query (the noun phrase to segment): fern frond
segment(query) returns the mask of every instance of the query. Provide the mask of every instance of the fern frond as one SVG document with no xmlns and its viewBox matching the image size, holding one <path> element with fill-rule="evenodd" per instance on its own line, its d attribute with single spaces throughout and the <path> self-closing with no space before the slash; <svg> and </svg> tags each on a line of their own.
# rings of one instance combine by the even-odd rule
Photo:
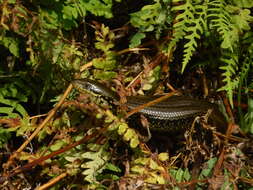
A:
<svg viewBox="0 0 253 190">
<path fill-rule="evenodd" d="M 27 95 L 32 95 L 32 93 L 28 86 L 25 85 L 22 81 L 17 79 L 16 81 L 12 83 L 8 83 L 4 85 L 0 88 L 0 105 L 1 103 L 0 109 L 0 113 L 2 117 L 16 118 L 20 118 L 20 117 L 24 118 L 29 115 L 28 114 L 26 110 L 21 104 L 28 101 Z"/>
<path fill-rule="evenodd" d="M 252 8 L 253 6 L 253 1 L 251 0 L 233 0 L 234 4 L 240 7 L 241 8 Z"/>
<path fill-rule="evenodd" d="M 171 50 L 176 44 L 179 40 L 183 39 L 183 38 L 187 40 L 186 44 L 184 46 L 184 56 L 182 64 L 182 73 L 190 60 L 197 46 L 197 39 L 200 39 L 206 25 L 206 20 L 205 22 L 206 16 L 207 6 L 204 4 L 195 5 L 193 6 L 192 2 L 190 0 L 186 0 L 184 4 L 181 4 L 177 6 L 175 6 L 171 9 L 174 11 L 180 12 L 175 19 L 176 23 L 172 26 L 174 27 L 173 39 L 170 44 L 168 49 L 169 53 Z M 173 1 L 175 2 L 173 3 L 177 2 L 179 1 Z"/>
<path fill-rule="evenodd" d="M 248 58 L 246 58 L 243 63 L 242 68 L 241 66 L 241 70 L 239 74 L 239 77 L 241 81 L 245 80 L 248 75 L 249 70 L 250 72 L 250 67 L 252 67 L 253 65 L 253 61 L 252 61 Z"/>
<path fill-rule="evenodd" d="M 249 85 L 247 79 L 250 74 L 249 73 L 251 68 L 253 68 L 253 56 L 251 56 L 251 52 L 245 59 L 242 64 L 241 70 L 239 74 L 239 87 L 238 92 L 239 90 L 238 97 L 238 103 L 241 104 L 242 100 L 242 90 L 244 86 L 247 88 L 244 88 L 246 93 L 249 92 L 250 88 L 251 89 L 253 88 L 249 86 L 251 82 L 252 84 L 253 80 L 249 81 Z M 244 132 L 249 132 L 253 133 L 253 110 L 252 112 L 253 104 L 253 99 L 249 98 L 248 101 L 248 112 L 244 115 L 241 107 L 239 105 L 238 107 L 238 111 L 240 119 L 240 126 Z"/>
<path fill-rule="evenodd" d="M 183 72 L 186 66 L 190 60 L 197 46 L 197 44 L 196 39 L 200 39 L 202 37 L 199 35 L 203 33 L 202 23 L 204 23 L 203 18 L 200 16 L 199 18 L 194 20 L 194 22 L 188 24 L 190 24 L 194 26 L 187 27 L 186 30 L 187 33 L 185 37 L 184 38 L 188 40 L 189 40 L 184 46 L 184 56 L 182 64 L 182 72 Z"/>
<path fill-rule="evenodd" d="M 235 75 L 238 69 L 238 56 L 234 53 L 229 53 L 220 60 L 226 64 L 226 65 L 220 67 L 220 69 L 224 71 L 225 72 L 221 75 L 224 77 L 223 81 L 225 84 L 223 87 L 218 90 L 218 91 L 222 91 L 223 90 L 227 92 L 227 95 L 229 99 L 229 101 L 232 107 L 233 107 L 233 91 L 238 87 L 239 83 L 239 77 Z"/>
<path fill-rule="evenodd" d="M 208 12 L 207 18 L 211 20 L 209 25 L 211 29 L 216 29 L 217 31 L 221 36 L 222 40 L 221 47 L 224 49 L 229 49 L 232 53 L 234 50 L 234 46 L 239 40 L 239 36 L 238 32 L 232 22 L 232 19 L 230 15 L 226 9 L 226 2 L 223 0 L 216 0 L 212 1 L 212 0 L 208 3 L 209 8 L 207 14 Z"/>
<path fill-rule="evenodd" d="M 181 39 L 182 39 L 185 34 L 186 22 L 189 19 L 193 19 L 193 16 L 191 11 L 190 11 L 193 7 L 189 1 L 186 1 L 186 3 L 181 5 L 172 7 L 172 11 L 174 11 L 181 12 L 181 13 L 177 15 L 175 19 L 175 23 L 173 25 L 174 30 L 173 33 L 173 38 L 169 45 L 168 50 L 169 53 L 175 46 L 177 42 Z M 178 3 L 178 1 L 176 0 L 174 0 L 173 3 Z"/>
<path fill-rule="evenodd" d="M 89 182 L 93 182 L 96 181 L 96 176 L 104 170 L 107 162 L 109 161 L 110 155 L 110 154 L 107 149 L 108 149 L 108 144 L 102 145 L 92 144 L 90 144 L 88 145 L 91 150 L 90 152 L 86 152 L 81 155 L 82 159 L 86 159 L 90 161 L 86 161 L 80 166 L 85 170 L 81 173 L 86 177 L 84 179 Z"/>
<path fill-rule="evenodd" d="M 78 2 L 79 8 L 82 14 L 80 15 L 86 15 L 86 11 L 88 11 L 96 16 L 104 16 L 106 18 L 112 18 L 113 16 L 111 9 L 113 5 L 112 0 L 102 0 L 104 1 L 96 0 L 78 0 Z"/>
</svg>

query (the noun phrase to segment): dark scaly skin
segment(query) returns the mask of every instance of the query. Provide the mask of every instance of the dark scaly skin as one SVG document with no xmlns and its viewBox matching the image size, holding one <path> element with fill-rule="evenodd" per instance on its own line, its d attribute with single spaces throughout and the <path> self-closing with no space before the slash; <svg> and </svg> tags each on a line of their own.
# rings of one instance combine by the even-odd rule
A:
<svg viewBox="0 0 253 190">
<path fill-rule="evenodd" d="M 196 100 L 191 98 L 180 96 L 173 96 L 165 100 L 153 105 L 149 107 L 145 107 L 144 109 L 139 112 L 149 116 L 150 118 L 162 120 L 176 120 L 183 119 L 189 117 L 195 116 L 207 111 L 209 109 L 213 109 L 214 105 L 208 102 L 204 101 Z M 162 96 L 150 96 L 152 97 L 144 96 L 131 96 L 127 98 L 127 102 L 126 104 L 129 108 L 133 109 L 136 107 L 161 97 Z"/>
<path fill-rule="evenodd" d="M 191 121 L 193 121 L 194 117 L 204 115 L 208 110 L 212 110 L 210 117 L 214 125 L 220 128 L 223 133 L 227 125 L 224 117 L 220 111 L 218 110 L 217 105 L 203 100 L 198 100 L 191 98 L 183 96 L 173 96 L 153 105 L 145 108 L 139 111 L 139 113 L 143 114 L 150 119 L 151 125 L 151 130 L 169 131 L 181 126 L 182 127 L 191 124 Z M 120 98 L 117 93 L 116 93 L 102 84 L 92 80 L 86 79 L 81 79 L 79 80 L 75 80 L 72 82 L 73 86 L 81 92 L 86 92 L 105 97 L 110 98 L 118 102 Z M 136 108 L 136 107 L 151 101 L 160 97 L 161 96 L 128 96 L 126 106 L 132 109 Z"/>
</svg>

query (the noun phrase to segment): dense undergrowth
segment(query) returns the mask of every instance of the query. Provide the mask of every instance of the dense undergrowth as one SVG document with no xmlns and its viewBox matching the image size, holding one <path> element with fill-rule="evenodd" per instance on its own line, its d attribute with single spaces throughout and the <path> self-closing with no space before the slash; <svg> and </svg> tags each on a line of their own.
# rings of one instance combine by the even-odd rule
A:
<svg viewBox="0 0 253 190">
<path fill-rule="evenodd" d="M 1 189 L 41 189 L 137 189 L 249 189 L 253 186 L 252 149 L 253 119 L 253 14 L 253 2 L 249 0 L 156 0 L 141 1 L 127 0 L 50 0 L 42 1 L 0 0 L 0 62 L 0 137 Z M 75 78 L 92 78 L 117 91 L 122 98 L 129 95 L 162 93 L 176 89 L 186 95 L 220 102 L 229 124 L 226 134 L 222 134 L 212 126 L 204 122 L 195 125 L 197 129 L 181 132 L 180 138 L 174 138 L 174 133 L 154 133 L 151 140 L 145 144 L 143 136 L 132 124 L 124 119 L 124 111 L 107 102 L 102 102 L 87 94 L 81 94 L 69 83 Z"/>
</svg>

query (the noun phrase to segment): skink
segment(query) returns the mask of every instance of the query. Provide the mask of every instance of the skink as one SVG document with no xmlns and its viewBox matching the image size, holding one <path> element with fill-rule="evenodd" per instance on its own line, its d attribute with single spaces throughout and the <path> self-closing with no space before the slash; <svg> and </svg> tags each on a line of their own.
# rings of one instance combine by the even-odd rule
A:
<svg viewBox="0 0 253 190">
<path fill-rule="evenodd" d="M 165 100 L 154 105 L 145 108 L 139 111 L 139 113 L 143 114 L 149 118 L 154 120 L 158 120 L 159 124 L 159 127 L 151 128 L 152 129 L 162 129 L 170 127 L 175 124 L 169 122 L 181 121 L 179 123 L 183 120 L 187 120 L 196 116 L 205 114 L 208 110 L 212 110 L 210 117 L 213 123 L 223 130 L 226 126 L 226 121 L 222 113 L 218 110 L 217 105 L 203 100 L 198 100 L 191 98 L 183 96 L 172 96 Z M 88 79 L 77 79 L 72 82 L 74 87 L 81 92 L 86 92 L 110 98 L 118 102 L 120 99 L 119 95 L 115 92 L 108 88 L 102 84 L 92 80 Z M 133 109 L 140 105 L 144 104 L 158 98 L 159 96 L 128 96 L 126 106 Z M 155 121 L 151 123 L 156 123 Z M 161 123 L 163 126 L 161 127 Z"/>
</svg>

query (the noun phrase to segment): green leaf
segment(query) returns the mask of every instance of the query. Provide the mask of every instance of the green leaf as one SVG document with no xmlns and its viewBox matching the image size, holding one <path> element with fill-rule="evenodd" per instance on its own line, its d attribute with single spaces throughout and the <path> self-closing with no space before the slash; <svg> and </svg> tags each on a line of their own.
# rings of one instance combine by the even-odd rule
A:
<svg viewBox="0 0 253 190">
<path fill-rule="evenodd" d="M 9 115 L 13 112 L 13 108 L 11 107 L 1 107 L 0 113 Z M 1 104 L 1 99 L 0 102 Z"/>
<path fill-rule="evenodd" d="M 121 169 L 113 164 L 109 163 L 107 163 L 105 169 L 107 169 L 111 171 L 117 172 L 121 172 Z"/>
<path fill-rule="evenodd" d="M 169 154 L 167 153 L 161 153 L 158 155 L 158 159 L 162 161 L 167 161 L 169 158 Z"/>
<path fill-rule="evenodd" d="M 141 40 L 145 38 L 146 37 L 145 33 L 139 32 L 137 33 L 131 38 L 130 42 L 129 47 L 132 48 L 139 46 L 141 44 Z"/>
<path fill-rule="evenodd" d="M 65 19 L 70 19 L 68 20 L 77 19 L 78 15 L 78 10 L 76 9 L 77 8 L 71 5 L 66 5 L 68 6 L 64 6 L 62 10 L 64 20 Z"/>
<path fill-rule="evenodd" d="M 50 10 L 40 9 L 39 18 L 42 26 L 47 29 L 56 29 L 54 30 L 58 29 L 60 23 L 60 19 L 56 11 L 52 10 Z"/>
<path fill-rule="evenodd" d="M 189 181 L 191 179 L 191 175 L 187 167 L 184 172 L 183 178 L 187 181 Z"/>
<path fill-rule="evenodd" d="M 233 91 L 238 87 L 239 83 L 239 76 L 235 75 L 237 70 L 238 70 L 238 55 L 233 53 L 226 53 L 221 60 L 223 62 L 227 65 L 223 66 L 221 66 L 220 69 L 223 70 L 222 77 L 223 75 L 223 81 L 225 84 L 224 86 L 217 90 L 220 91 L 225 90 L 229 99 L 229 101 L 232 107 L 233 107 Z"/>
<path fill-rule="evenodd" d="M 176 173 L 175 178 L 178 182 L 181 182 L 183 179 L 184 171 L 180 168 L 179 168 Z"/>
<path fill-rule="evenodd" d="M 0 113 L 6 114 L 7 116 L 12 118 L 19 117 L 20 117 L 20 114 L 23 118 L 24 117 L 28 115 L 25 109 L 19 104 L 18 105 L 18 101 L 13 100 L 9 99 L 5 99 L 0 93 L 0 103 L 10 106 L 11 107 L 3 107 L 3 105 L 0 109 Z M 17 111 L 17 113 L 14 113 L 14 111 Z"/>
<path fill-rule="evenodd" d="M 119 176 L 112 174 L 99 174 L 96 178 L 98 181 L 108 179 L 115 181 L 117 181 L 121 178 Z M 97 186 L 96 190 L 104 190 L 109 189 L 105 186 L 106 187 L 102 188 L 103 187 L 99 188 Z"/>
<path fill-rule="evenodd" d="M 165 184 L 166 181 L 165 180 L 163 177 L 164 176 L 158 175 L 154 172 L 150 173 L 149 174 L 149 175 L 145 181 L 145 182 L 153 184 Z"/>
<path fill-rule="evenodd" d="M 15 57 L 19 57 L 19 43 L 18 39 L 12 38 L 13 37 L 8 37 L 4 36 L 3 38 L 2 36 L 2 40 L 0 37 L 0 44 L 4 45 L 5 47 L 9 49 L 9 50 Z"/>
<path fill-rule="evenodd" d="M 214 167 L 217 161 L 217 160 L 216 156 L 215 158 L 211 158 L 207 163 L 207 168 L 206 168 L 202 170 L 200 175 L 204 175 L 202 176 L 207 177 L 211 175 L 212 170 Z"/>
<path fill-rule="evenodd" d="M 131 148 L 136 148 L 140 143 L 140 142 L 138 138 L 133 138 L 132 140 L 131 138 L 130 145 Z"/>
<path fill-rule="evenodd" d="M 253 1 L 251 0 L 233 0 L 233 3 L 238 6 L 242 8 L 252 8 L 253 6 Z"/>
<path fill-rule="evenodd" d="M 250 15 L 250 10 L 248 9 L 243 9 L 245 10 L 240 10 L 239 14 L 234 16 L 233 15 L 233 20 L 237 26 L 241 33 L 242 31 L 243 33 L 243 30 L 247 31 L 251 29 L 250 25 L 253 21 L 253 16 Z"/>
<path fill-rule="evenodd" d="M 135 173 L 137 173 L 141 175 L 145 173 L 146 172 L 145 168 L 144 168 L 141 166 L 136 165 L 132 167 L 131 166 L 131 171 Z"/>
<path fill-rule="evenodd" d="M 8 0 L 8 3 L 13 4 L 17 3 L 16 2 L 16 0 Z"/>
<path fill-rule="evenodd" d="M 80 0 L 79 2 L 82 10 L 84 9 L 88 11 L 92 14 L 96 16 L 104 16 L 106 18 L 112 18 L 113 16 L 111 9 L 113 4 L 112 0 L 101 1 L 99 0 Z"/>
<path fill-rule="evenodd" d="M 159 166 L 160 167 L 157 162 L 152 159 L 150 159 L 149 163 L 149 167 L 154 170 L 158 170 Z"/>
<path fill-rule="evenodd" d="M 19 50 L 18 43 L 15 41 L 9 45 L 9 49 L 12 54 L 17 57 L 19 57 Z"/>
<path fill-rule="evenodd" d="M 91 161 L 86 161 L 80 166 L 85 169 L 82 173 L 84 176 L 85 174 L 85 180 L 91 182 L 97 181 L 96 180 L 96 176 L 102 172 L 105 169 L 111 153 L 107 152 L 107 144 L 100 146 L 102 145 L 92 144 L 88 145 L 93 149 L 98 149 L 97 152 L 86 152 L 81 155 L 82 158 L 88 159 Z"/>
<path fill-rule="evenodd" d="M 11 132 L 4 128 L 0 127 L 0 148 L 3 148 L 4 144 L 7 143 L 8 139 L 12 138 L 11 137 Z"/>
<path fill-rule="evenodd" d="M 126 132 L 123 137 L 125 141 L 129 141 L 133 138 L 132 137 L 136 135 L 135 131 L 132 129 L 128 128 Z"/>
<path fill-rule="evenodd" d="M 145 84 L 144 84 L 142 89 L 144 90 L 148 90 L 152 89 L 153 85 L 152 87 L 152 84 L 147 83 Z"/>
<path fill-rule="evenodd" d="M 114 69 L 116 66 L 116 62 L 115 57 L 114 57 L 108 56 L 110 57 L 102 58 L 97 58 L 93 59 L 93 66 L 98 69 L 102 69 L 106 71 L 108 71 Z"/>
<path fill-rule="evenodd" d="M 94 75 L 96 79 L 107 80 L 114 78 L 117 76 L 117 73 L 113 71 L 107 71 L 95 70 L 94 73 Z"/>
<path fill-rule="evenodd" d="M 144 166 L 150 161 L 150 158 L 147 158 L 142 157 L 138 158 L 135 160 L 134 161 L 135 164 L 140 164 Z"/>
<path fill-rule="evenodd" d="M 126 131 L 128 128 L 128 127 L 125 123 L 121 123 L 118 128 L 118 133 L 119 135 L 123 135 Z"/>
<path fill-rule="evenodd" d="M 161 2 L 157 2 L 151 5 L 145 5 L 140 11 L 133 13 L 131 13 L 131 17 L 130 21 L 133 26 L 136 27 L 141 28 L 143 32 L 144 31 L 149 32 L 154 30 L 154 25 L 159 24 L 164 24 L 166 21 L 166 15 L 160 15 L 165 13 L 162 11 L 162 7 L 160 3 Z"/>
<path fill-rule="evenodd" d="M 247 132 L 251 132 L 249 133 L 253 134 L 253 99 L 249 99 L 248 102 L 248 110 L 244 117 L 243 118 L 244 122 L 244 126 L 242 126 L 243 130 Z"/>
<path fill-rule="evenodd" d="M 66 142 L 63 140 L 58 140 L 58 142 L 57 140 L 55 144 L 54 142 L 54 144 L 50 146 L 50 150 L 52 151 L 56 151 L 60 149 L 65 145 L 66 145 Z"/>
</svg>

